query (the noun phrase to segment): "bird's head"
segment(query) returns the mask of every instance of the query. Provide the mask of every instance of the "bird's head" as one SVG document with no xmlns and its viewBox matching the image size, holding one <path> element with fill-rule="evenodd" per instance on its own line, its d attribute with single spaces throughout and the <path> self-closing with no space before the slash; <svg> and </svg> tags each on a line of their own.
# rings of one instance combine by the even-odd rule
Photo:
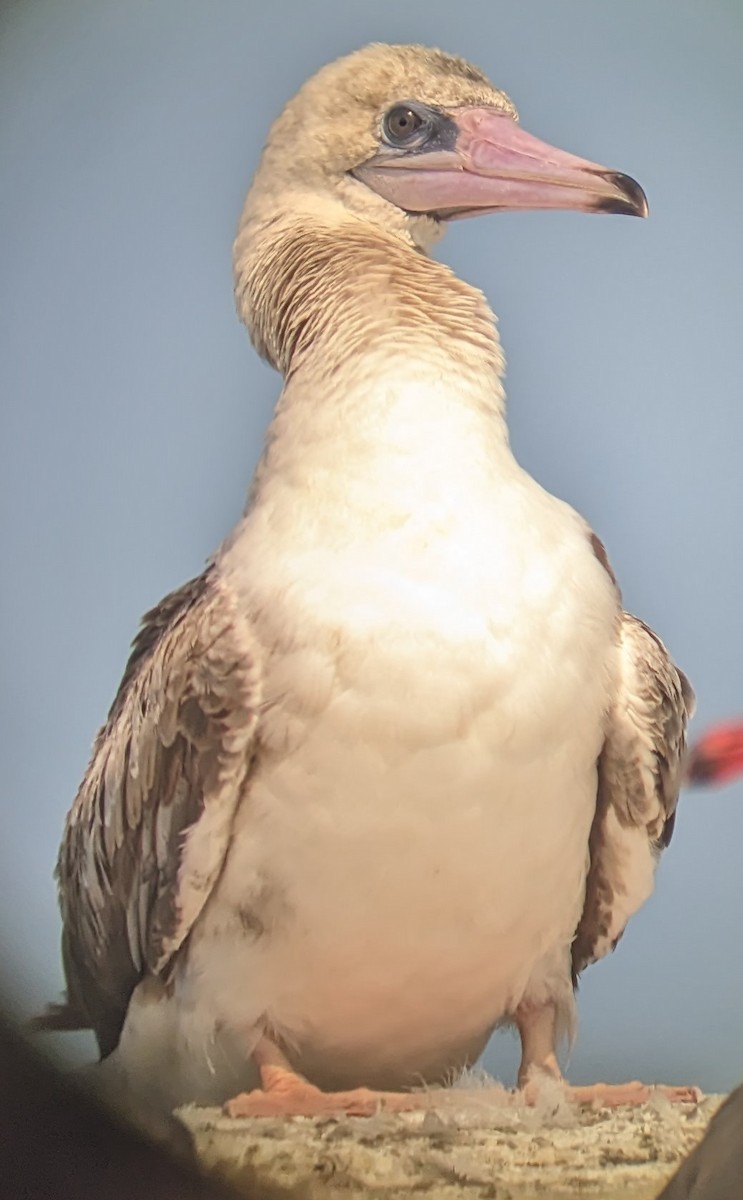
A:
<svg viewBox="0 0 743 1200">
<path fill-rule="evenodd" d="M 420 46 L 372 44 L 317 71 L 289 103 L 272 127 L 246 209 L 247 218 L 268 205 L 323 205 L 329 213 L 335 205 L 403 237 L 426 251 L 450 219 L 504 210 L 562 209 L 647 215 L 645 193 L 633 179 L 539 141 L 519 127 L 516 109 L 507 95 L 495 88 L 481 71 L 460 58 Z"/>
</svg>

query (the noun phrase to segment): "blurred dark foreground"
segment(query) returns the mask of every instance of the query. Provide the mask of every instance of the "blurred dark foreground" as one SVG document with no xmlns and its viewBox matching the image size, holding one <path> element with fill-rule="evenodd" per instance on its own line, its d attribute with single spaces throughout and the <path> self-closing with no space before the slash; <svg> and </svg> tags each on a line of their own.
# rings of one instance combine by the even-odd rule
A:
<svg viewBox="0 0 743 1200">
<path fill-rule="evenodd" d="M 657 1200 L 743 1200 L 743 1085 L 735 1090 L 722 1105 L 711 1122 L 705 1136 L 684 1162 L 660 1194 Z"/>
<path fill-rule="evenodd" d="M 156 1142 L 98 1103 L 77 1083 L 51 1065 L 4 1018 L 0 1016 L 0 1194 L 10 1200 L 234 1200 L 246 1197 L 213 1178 L 207 1178 L 196 1164 L 188 1135 L 173 1118 L 173 1128 L 156 1127 Z M 171 1154 L 158 1143 L 166 1139 L 177 1149 Z"/>
</svg>

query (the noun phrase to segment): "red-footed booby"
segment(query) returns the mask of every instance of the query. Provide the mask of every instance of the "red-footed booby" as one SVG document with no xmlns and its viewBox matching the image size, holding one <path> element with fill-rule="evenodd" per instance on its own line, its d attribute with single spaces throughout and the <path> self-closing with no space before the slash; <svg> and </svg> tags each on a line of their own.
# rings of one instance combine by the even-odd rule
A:
<svg viewBox="0 0 743 1200">
<path fill-rule="evenodd" d="M 544 144 L 521 129 L 511 100 L 460 58 L 419 47 L 373 45 L 323 68 L 288 104 L 271 131 L 241 219 L 234 255 L 237 306 L 257 349 L 285 378 L 243 517 L 204 572 L 147 614 L 67 822 L 58 864 L 68 1002 L 49 1022 L 93 1026 L 108 1075 L 152 1100 L 224 1102 L 238 1089 L 254 1089 L 230 1103 L 231 1113 L 365 1112 L 414 1104 L 405 1088 L 446 1079 L 477 1058 L 497 1023 L 515 1022 L 522 1042 L 521 1084 L 540 1069 L 559 1074 L 555 1044 L 574 1024 L 574 983 L 582 968 L 609 952 L 652 889 L 655 865 L 673 826 L 692 691 L 655 634 L 623 608 L 602 544 L 578 513 L 543 490 L 515 461 L 508 443 L 500 342 L 486 297 L 427 255 L 450 219 L 508 209 L 547 208 L 646 215 L 646 197 L 633 179 Z M 573 1090 L 611 1103 L 645 1097 L 643 1087 Z"/>
</svg>

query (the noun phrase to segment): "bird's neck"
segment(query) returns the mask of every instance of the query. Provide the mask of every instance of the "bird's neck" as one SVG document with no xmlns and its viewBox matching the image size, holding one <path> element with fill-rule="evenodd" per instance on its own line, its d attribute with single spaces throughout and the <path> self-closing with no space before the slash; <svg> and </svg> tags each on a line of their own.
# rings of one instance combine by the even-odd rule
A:
<svg viewBox="0 0 743 1200">
<path fill-rule="evenodd" d="M 358 219 L 331 226 L 293 222 L 265 230 L 246 254 L 236 256 L 237 303 L 259 351 L 284 373 L 285 383 L 253 488 L 253 498 L 278 477 L 292 478 L 292 486 L 347 504 L 354 503 L 348 487 L 358 489 L 361 509 L 379 493 L 397 510 L 447 486 L 471 486 L 476 476 L 508 471 L 510 462 L 502 383 L 503 361 L 493 315 L 482 293 L 456 278 L 448 268 L 430 259 L 395 237 L 370 228 Z M 343 476 L 343 493 L 333 497 L 336 476 Z"/>
<path fill-rule="evenodd" d="M 498 411 L 504 406 L 500 382 L 504 365 L 493 314 L 482 292 L 457 278 L 449 268 L 427 257 L 401 238 L 348 215 L 321 223 L 315 216 L 273 220 L 255 228 L 251 222 L 236 242 L 235 286 L 238 309 L 259 352 L 288 379 L 299 371 L 327 375 L 340 370 L 351 370 L 368 356 L 386 354 L 449 357 L 453 372 L 476 371 L 491 387 L 490 405 Z"/>
</svg>

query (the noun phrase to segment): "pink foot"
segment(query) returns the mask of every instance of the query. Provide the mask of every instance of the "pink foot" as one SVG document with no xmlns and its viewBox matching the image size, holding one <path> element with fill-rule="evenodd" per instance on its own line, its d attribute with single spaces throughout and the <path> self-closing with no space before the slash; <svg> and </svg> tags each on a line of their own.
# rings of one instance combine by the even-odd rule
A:
<svg viewBox="0 0 743 1200">
<path fill-rule="evenodd" d="M 390 1092 L 379 1092 L 364 1088 L 341 1092 L 324 1092 L 291 1070 L 277 1065 L 260 1065 L 262 1088 L 237 1095 L 226 1103 L 223 1110 L 230 1117 L 321 1116 L 340 1114 L 369 1117 L 380 1111 L 391 1112 L 408 1111 L 425 1107 L 425 1096 Z"/>
<path fill-rule="evenodd" d="M 579 1104 L 598 1108 L 645 1104 L 654 1096 L 661 1096 L 674 1103 L 697 1103 L 703 1096 L 698 1088 L 691 1086 L 646 1085 L 637 1080 L 622 1084 L 612 1085 L 601 1083 L 583 1087 L 566 1085 L 566 1096 Z"/>
<path fill-rule="evenodd" d="M 566 1098 L 581 1106 L 589 1106 L 595 1108 L 608 1108 L 626 1105 L 644 1105 L 654 1096 L 661 1096 L 673 1103 L 698 1103 L 704 1094 L 697 1088 L 686 1086 L 646 1085 L 638 1081 L 612 1085 L 599 1082 L 589 1086 L 572 1086 L 566 1083 L 561 1074 L 551 1070 L 544 1070 L 543 1077 L 553 1083 L 560 1082 Z M 532 1071 L 526 1082 L 519 1080 L 523 1096 L 528 1105 L 536 1106 L 540 1097 L 540 1073 Z"/>
<path fill-rule="evenodd" d="M 522 1045 L 522 1057 L 518 1077 L 518 1083 L 528 1104 L 536 1104 L 540 1094 L 540 1081 L 546 1080 L 562 1082 L 565 1097 L 578 1104 L 599 1108 L 646 1104 L 653 1094 L 662 1096 L 675 1103 L 697 1103 L 703 1094 L 695 1087 L 674 1087 L 645 1085 L 638 1081 L 615 1085 L 600 1083 L 585 1087 L 569 1086 L 564 1080 L 554 1050 L 556 1034 L 556 1011 L 554 1003 L 548 1002 L 540 1005 L 523 1003 L 517 1011 L 516 1018 Z"/>
</svg>

